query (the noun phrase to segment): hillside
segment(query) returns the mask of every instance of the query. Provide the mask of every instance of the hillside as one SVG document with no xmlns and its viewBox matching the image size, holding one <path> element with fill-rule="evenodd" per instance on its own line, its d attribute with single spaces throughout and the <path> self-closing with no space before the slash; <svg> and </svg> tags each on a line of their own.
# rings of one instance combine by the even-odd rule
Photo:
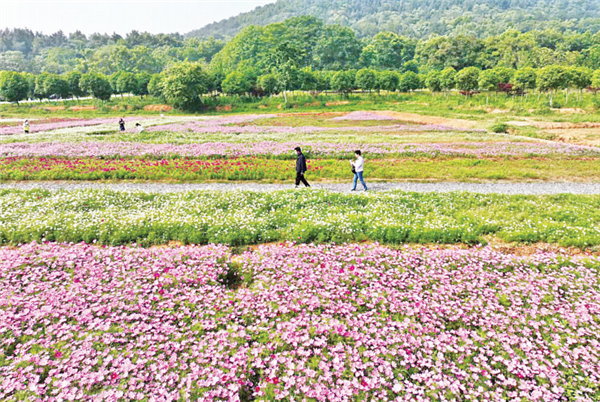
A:
<svg viewBox="0 0 600 402">
<path fill-rule="evenodd" d="M 433 33 L 442 35 L 464 33 L 472 34 L 482 37 L 498 34 L 512 28 L 523 31 L 553 27 L 581 31 L 589 30 L 595 32 L 600 31 L 600 0 L 402 0 L 279 0 L 275 3 L 256 8 L 255 10 L 212 24 L 188 33 L 187 37 L 233 37 L 243 28 L 249 25 L 265 25 L 276 22 L 281 22 L 293 16 L 310 15 L 323 19 L 325 23 L 342 25 L 352 27 L 360 37 L 372 36 L 381 31 L 391 31 L 409 37 L 424 38 Z"/>
</svg>

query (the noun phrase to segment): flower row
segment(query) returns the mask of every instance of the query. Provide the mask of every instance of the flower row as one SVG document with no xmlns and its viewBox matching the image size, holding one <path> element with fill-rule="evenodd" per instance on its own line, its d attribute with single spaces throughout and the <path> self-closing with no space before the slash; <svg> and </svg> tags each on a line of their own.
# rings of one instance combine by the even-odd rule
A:
<svg viewBox="0 0 600 402">
<path fill-rule="evenodd" d="M 509 242 L 543 242 L 585 248 L 600 245 L 600 196 L 513 196 L 460 193 L 428 194 L 393 192 L 386 193 L 344 194 L 321 191 L 282 191 L 269 193 L 196 191 L 180 193 L 158 193 L 103 191 L 83 191 L 3 190 L 0 194 L 0 242 L 14 244 L 45 240 L 63 242 L 93 242 L 116 245 L 136 243 L 147 246 L 177 241 L 187 244 L 206 244 L 213 243 L 243 245 L 290 240 L 308 243 L 344 242 L 372 240 L 390 244 L 415 243 L 485 243 L 488 235 Z"/>
<path fill-rule="evenodd" d="M 509 142 L 464 142 L 419 144 L 421 143 L 387 143 L 367 144 L 308 142 L 285 142 L 264 141 L 247 143 L 213 142 L 186 144 L 154 144 L 130 142 L 21 143 L 23 142 L 0 144 L 0 156 L 11 157 L 146 157 L 154 158 L 179 157 L 193 158 L 202 157 L 278 156 L 295 158 L 294 148 L 301 146 L 307 155 L 317 157 L 345 157 L 352 154 L 357 149 L 361 149 L 367 157 L 400 157 L 404 156 L 423 157 L 458 156 L 491 157 L 499 156 L 514 157 L 539 156 L 562 156 L 579 157 L 584 156 L 599 157 L 600 152 L 599 148 L 555 143 Z"/>
<path fill-rule="evenodd" d="M 85 245 L 31 244 L 16 249 L 0 249 L 0 399 L 5 401 L 28 400 L 53 401 L 61 400 L 238 401 L 306 400 L 329 401 L 368 400 L 392 401 L 507 400 L 592 402 L 600 399 L 600 280 L 600 261 L 541 254 L 523 258 L 500 254 L 488 249 L 456 251 L 394 250 L 377 245 L 311 246 L 273 245 L 235 256 L 225 247 L 160 249 L 100 248 Z"/>
</svg>

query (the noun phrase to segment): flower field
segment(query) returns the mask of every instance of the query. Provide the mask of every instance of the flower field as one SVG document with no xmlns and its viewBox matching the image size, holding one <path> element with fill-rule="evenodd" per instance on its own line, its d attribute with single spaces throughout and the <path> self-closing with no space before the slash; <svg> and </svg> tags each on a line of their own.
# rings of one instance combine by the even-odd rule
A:
<svg viewBox="0 0 600 402">
<path fill-rule="evenodd" d="M 517 196 L 462 193 L 424 193 L 384 192 L 347 194 L 316 190 L 260 192 L 227 191 L 145 192 L 98 190 L 58 191 L 4 189 L 0 191 L 0 401 L 281 401 L 590 402 L 600 401 L 600 258 L 594 255 L 600 248 L 600 196 Z M 358 148 L 366 155 L 365 175 L 372 189 L 381 181 L 596 181 L 600 176 L 599 149 L 430 124 L 406 123 L 377 112 L 344 113 L 255 115 L 217 117 L 177 116 L 144 119 L 144 132 L 134 132 L 130 117 L 126 133 L 117 133 L 115 119 L 43 120 L 32 122 L 32 134 L 22 134 L 19 123 L 0 127 L 0 181 L 49 180 L 198 182 L 221 181 L 294 183 L 296 146 L 302 146 L 308 158 L 308 181 L 350 181 L 349 161 Z M 501 253 L 486 245 L 528 246 L 538 243 L 567 248 L 577 256 L 536 252 L 523 256 Z"/>
<path fill-rule="evenodd" d="M 295 158 L 294 148 L 300 145 L 308 156 L 323 158 L 351 158 L 355 150 L 360 149 L 371 158 L 410 157 L 470 156 L 475 157 L 526 157 L 531 156 L 600 157 L 600 148 L 580 146 L 557 143 L 507 142 L 463 142 L 423 144 L 419 143 L 388 143 L 366 144 L 362 143 L 286 142 L 262 141 L 242 143 L 220 142 L 211 142 L 188 144 L 157 144 L 134 142 L 86 142 L 64 143 L 8 143 L 0 144 L 0 157 L 67 157 L 71 158 L 92 157 L 128 157 L 167 158 L 201 158 L 254 156 Z"/>
<path fill-rule="evenodd" d="M 394 400 L 401 401 L 597 401 L 600 397 L 600 306 L 599 259 L 564 258 L 550 253 L 518 258 L 485 249 L 450 251 L 403 248 L 397 251 L 377 245 L 310 246 L 273 245 L 235 256 L 225 247 L 215 246 L 166 249 L 110 248 L 47 243 L 0 250 L 0 341 L 0 400 L 155 401 L 302 401 Z"/>
<path fill-rule="evenodd" d="M 188 244 L 211 244 L 247 245 L 289 240 L 306 243 L 377 241 L 388 244 L 421 243 L 447 243 L 485 244 L 490 237 L 507 242 L 530 243 L 542 242 L 586 248 L 600 245 L 600 196 L 513 196 L 460 193 L 428 194 L 393 192 L 387 193 L 341 194 L 322 191 L 281 191 L 272 193 L 203 191 L 157 194 L 138 192 L 127 193 L 114 191 L 41 191 L 2 190 L 0 194 L 0 243 L 16 244 L 43 241 L 99 243 L 109 245 L 138 244 L 146 246 L 166 244 L 172 240 Z"/>
</svg>

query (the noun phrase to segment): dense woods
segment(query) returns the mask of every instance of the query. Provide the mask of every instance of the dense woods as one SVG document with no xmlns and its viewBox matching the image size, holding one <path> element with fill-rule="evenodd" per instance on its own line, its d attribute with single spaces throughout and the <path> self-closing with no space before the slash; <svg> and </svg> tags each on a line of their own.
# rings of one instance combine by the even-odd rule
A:
<svg viewBox="0 0 600 402">
<path fill-rule="evenodd" d="M 597 32 L 600 27 L 600 3 L 596 0 L 549 0 L 402 0 L 280 0 L 275 3 L 260 7 L 253 11 L 215 23 L 189 33 L 187 37 L 232 37 L 245 27 L 251 25 L 264 25 L 283 21 L 291 17 L 309 15 L 323 19 L 328 24 L 337 24 L 351 28 L 356 31 L 359 37 L 370 37 L 382 31 L 394 32 L 404 36 L 426 39 L 432 34 L 443 35 L 453 35 L 462 34 L 483 37 L 498 35 L 509 29 L 516 29 L 523 32 L 530 30 L 552 28 L 560 30 L 589 31 Z"/>
</svg>

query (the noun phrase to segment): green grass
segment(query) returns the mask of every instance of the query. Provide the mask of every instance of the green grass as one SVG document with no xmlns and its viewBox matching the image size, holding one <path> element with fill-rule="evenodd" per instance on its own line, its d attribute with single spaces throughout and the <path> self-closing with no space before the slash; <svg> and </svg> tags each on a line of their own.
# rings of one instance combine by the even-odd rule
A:
<svg viewBox="0 0 600 402">
<path fill-rule="evenodd" d="M 512 97 L 501 94 L 482 94 L 467 98 L 455 92 L 448 95 L 440 94 L 433 95 L 426 91 L 412 93 L 372 94 L 352 94 L 348 98 L 333 94 L 313 96 L 300 92 L 289 95 L 289 109 L 282 108 L 283 97 L 263 98 L 251 98 L 222 96 L 215 98 L 206 97 L 203 109 L 195 114 L 218 115 L 236 113 L 332 112 L 344 112 L 362 110 L 391 110 L 409 112 L 451 118 L 460 118 L 481 122 L 483 126 L 491 121 L 508 121 L 516 117 L 533 117 L 538 120 L 560 122 L 600 122 L 600 114 L 595 112 L 595 96 L 587 93 L 580 95 L 571 94 L 567 104 L 565 93 L 557 93 L 554 98 L 555 103 L 565 108 L 579 108 L 585 110 L 587 114 L 562 114 L 549 109 L 549 97 L 545 94 L 533 93 L 526 97 Z M 164 103 L 159 99 L 148 97 L 141 99 L 136 97 L 114 98 L 107 102 L 100 102 L 91 100 L 59 102 L 30 103 L 18 105 L 0 105 L 0 117 L 36 118 L 45 117 L 69 118 L 116 117 L 127 115 L 157 115 L 161 112 L 143 110 L 143 106 Z M 99 110 L 75 112 L 67 110 L 50 112 L 42 108 L 48 106 L 75 105 L 96 105 Z M 233 105 L 233 112 L 216 112 L 215 107 L 219 105 Z M 345 105 L 325 106 L 325 102 L 350 101 Z M 191 114 L 183 111 L 173 111 L 164 113 L 170 115 Z M 501 114 L 489 113 L 495 109 L 503 111 Z"/>
<path fill-rule="evenodd" d="M 196 192 L 163 194 L 129 193 L 106 191 L 35 191 L 3 190 L 0 194 L 0 243 L 15 244 L 34 241 L 85 242 L 117 245 L 135 243 L 147 246 L 177 241 L 187 244 L 221 243 L 238 246 L 287 240 L 309 243 L 375 241 L 390 244 L 414 243 L 485 244 L 489 235 L 506 242 L 529 243 L 542 242 L 589 248 L 600 245 L 600 196 L 557 195 L 553 196 L 518 196 L 459 193 L 437 194 L 405 193 L 340 194 L 311 190 L 264 193 L 238 192 Z"/>
</svg>

